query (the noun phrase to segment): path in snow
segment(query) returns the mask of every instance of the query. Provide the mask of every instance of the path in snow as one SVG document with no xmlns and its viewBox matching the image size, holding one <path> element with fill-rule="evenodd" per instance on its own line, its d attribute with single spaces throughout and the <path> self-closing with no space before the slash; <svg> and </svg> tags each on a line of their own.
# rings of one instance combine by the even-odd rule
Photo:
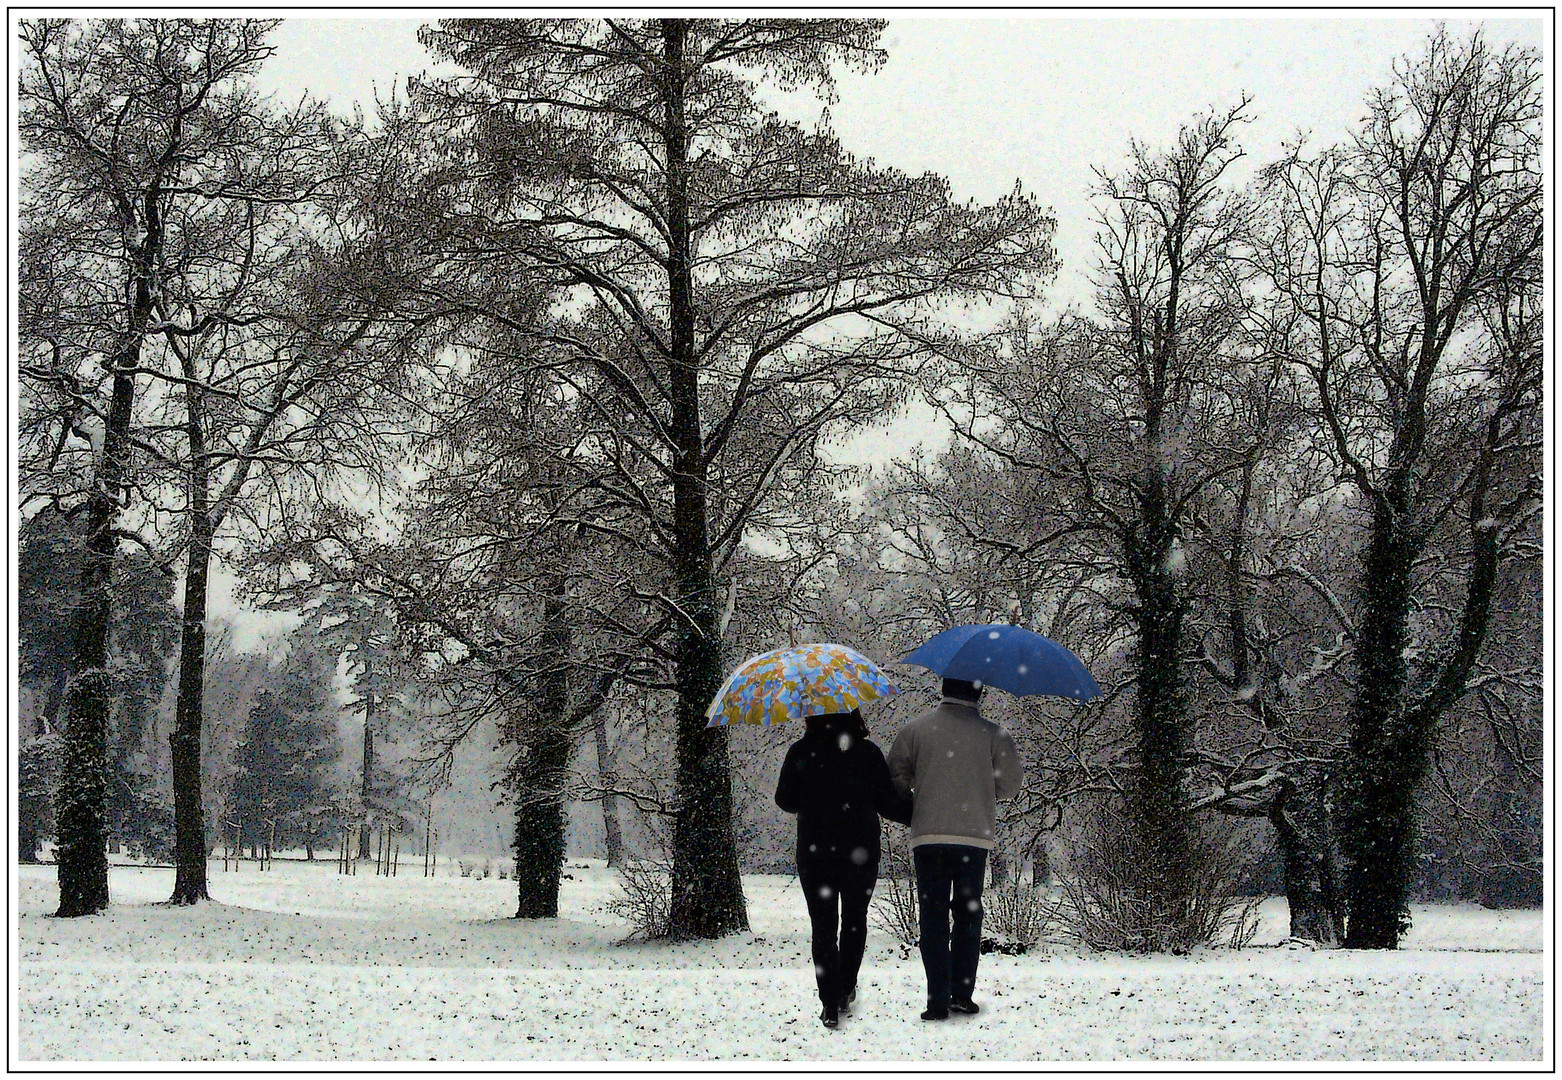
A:
<svg viewBox="0 0 1562 1080">
<path fill-rule="evenodd" d="M 977 995 L 982 1015 L 923 1024 L 921 966 L 876 929 L 871 932 L 857 1013 L 832 1033 L 816 1021 L 804 907 L 791 877 L 745 877 L 753 933 L 710 942 L 620 945 L 624 927 L 602 910 L 612 888 L 612 873 L 574 860 L 562 893 L 560 921 L 508 920 L 514 884 L 491 879 L 338 877 L 330 865 L 279 863 L 273 872 L 212 873 L 214 903 L 187 910 L 158 905 L 171 889 L 172 871 L 114 868 L 114 906 L 106 915 L 74 920 L 43 918 L 56 901 L 53 867 L 20 868 L 17 1060 L 739 1061 L 1539 1061 L 1544 1050 L 1543 914 L 1445 907 L 1420 910 L 1406 950 L 1387 955 L 1266 947 L 1185 957 L 983 956 Z M 1260 941 L 1278 941 L 1284 928 L 1284 904 L 1265 905 Z"/>
</svg>

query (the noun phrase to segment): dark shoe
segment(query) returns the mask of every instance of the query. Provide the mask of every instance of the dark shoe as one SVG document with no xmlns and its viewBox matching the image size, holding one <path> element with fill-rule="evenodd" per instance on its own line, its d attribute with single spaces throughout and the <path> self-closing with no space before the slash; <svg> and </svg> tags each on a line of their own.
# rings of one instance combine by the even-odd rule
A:
<svg viewBox="0 0 1562 1080">
<path fill-rule="evenodd" d="M 821 1016 L 821 1020 L 825 1027 L 832 1029 L 838 1028 L 839 1023 L 839 1013 L 838 1006 L 831 1004 L 824 1004 Z"/>
<path fill-rule="evenodd" d="M 980 1006 L 971 1000 L 952 1000 L 949 1006 L 950 1011 L 967 1015 L 974 1015 L 980 1013 Z"/>
<path fill-rule="evenodd" d="M 849 1015 L 852 1010 L 852 1006 L 857 996 L 854 988 L 846 994 L 841 1000 L 839 1007 L 839 1011 L 841 1015 Z"/>
<path fill-rule="evenodd" d="M 921 1014 L 921 1019 L 925 1021 L 940 1021 L 948 1019 L 949 1015 L 949 1008 L 934 1006 L 930 1004 L 928 1008 Z"/>
</svg>

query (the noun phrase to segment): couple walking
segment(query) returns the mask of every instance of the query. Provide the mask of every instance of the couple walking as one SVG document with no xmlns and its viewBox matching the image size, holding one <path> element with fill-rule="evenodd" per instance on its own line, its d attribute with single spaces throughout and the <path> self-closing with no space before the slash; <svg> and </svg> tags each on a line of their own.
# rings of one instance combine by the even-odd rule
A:
<svg viewBox="0 0 1562 1080">
<path fill-rule="evenodd" d="M 993 844 L 997 801 L 1014 797 L 1023 778 L 1019 757 L 1009 733 L 978 714 L 979 683 L 945 678 L 941 703 L 901 728 L 886 759 L 870 739 L 859 711 L 806 717 L 807 733 L 787 751 L 775 797 L 782 810 L 797 814 L 797 868 L 812 926 L 812 952 L 824 1026 L 835 1029 L 843 1012 L 850 1012 L 865 946 L 868 910 L 881 858 L 879 816 L 910 826 L 920 917 L 919 948 L 927 980 L 927 1005 L 922 1020 L 946 1020 L 951 1012 L 978 1013 L 973 997 L 982 919 L 981 897 L 987 854 Z"/>
</svg>

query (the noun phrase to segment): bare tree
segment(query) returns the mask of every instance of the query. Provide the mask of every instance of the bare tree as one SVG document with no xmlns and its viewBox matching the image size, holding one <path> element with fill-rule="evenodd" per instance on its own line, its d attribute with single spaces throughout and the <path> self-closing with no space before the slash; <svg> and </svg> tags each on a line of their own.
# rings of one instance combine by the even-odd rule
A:
<svg viewBox="0 0 1562 1080">
<path fill-rule="evenodd" d="M 103 824 L 103 775 L 108 702 L 104 667 L 112 608 L 114 555 L 137 483 L 136 396 L 151 339 L 156 334 L 161 283 L 183 235 L 183 220 L 168 211 L 198 166 L 224 155 L 235 98 L 225 90 L 268 55 L 259 39 L 269 24 L 229 20 L 121 20 L 80 22 L 42 18 L 21 23 L 23 66 L 19 83 L 19 130 L 25 152 L 21 342 L 23 377 L 50 406 L 30 412 L 57 420 L 49 443 L 36 443 L 50 480 L 24 494 L 76 504 L 87 536 L 60 800 L 60 915 L 90 914 L 109 903 Z M 52 490 L 53 482 L 72 475 L 89 478 L 85 491 Z M 88 459 L 83 468 L 60 469 L 67 456 Z"/>
<path fill-rule="evenodd" d="M 552 353 L 541 361 L 579 387 L 618 434 L 599 451 L 638 463 L 596 487 L 637 515 L 658 571 L 636 590 L 672 621 L 679 781 L 671 931 L 677 936 L 717 936 L 747 925 L 733 842 L 725 731 L 706 731 L 702 711 L 720 684 L 723 595 L 716 574 L 799 453 L 827 428 L 881 411 L 908 359 L 924 349 L 918 323 L 936 300 L 964 295 L 1024 292 L 1027 275 L 1050 270 L 1049 218 L 1019 194 L 991 207 L 957 206 L 942 180 L 871 169 L 849 158 L 826 131 L 808 132 L 767 115 L 753 95 L 757 78 L 829 91 L 833 62 L 876 66 L 878 23 L 841 20 L 665 20 L 447 21 L 424 32 L 430 48 L 473 74 L 422 85 L 417 100 L 451 125 L 451 141 L 433 192 L 447 208 L 438 225 L 467 264 L 490 276 L 502 265 L 549 280 L 568 302 L 527 324 L 468 295 L 443 294 L 447 303 L 506 323 Z M 746 428 L 771 435 L 764 455 L 739 459 L 735 435 Z M 560 520 L 585 521 L 567 502 Z"/>
<path fill-rule="evenodd" d="M 1193 715 L 1186 674 L 1190 651 L 1188 558 L 1194 515 L 1222 478 L 1238 471 L 1261 436 L 1243 429 L 1232 407 L 1244 391 L 1241 330 L 1246 312 L 1239 259 L 1249 212 L 1244 197 L 1228 189 L 1227 171 L 1242 154 L 1235 135 L 1246 119 L 1246 102 L 1186 125 L 1172 148 L 1158 152 L 1134 142 L 1129 169 L 1120 176 L 1100 174 L 1104 208 L 1098 220 L 1098 322 L 1072 316 L 1038 329 L 1021 320 L 990 348 L 958 351 L 963 377 L 941 406 L 966 439 L 1011 468 L 1028 471 L 1047 485 L 1027 554 L 1078 542 L 1104 560 L 1100 576 L 1080 580 L 1106 593 L 1106 601 L 1126 618 L 1132 640 L 1132 768 L 1120 778 L 1145 860 L 1139 885 L 1148 908 L 1174 920 L 1191 902 L 1193 848 L 1185 796 Z"/>
<path fill-rule="evenodd" d="M 1414 799 L 1426 773 L 1436 721 L 1465 694 L 1475 676 L 1503 568 L 1527 545 L 1527 525 L 1540 510 L 1539 409 L 1542 386 L 1539 258 L 1542 244 L 1540 149 L 1541 96 L 1537 56 L 1517 46 L 1494 52 L 1479 34 L 1460 44 L 1441 31 L 1419 58 L 1399 63 L 1393 85 L 1372 96 L 1367 117 L 1349 146 L 1310 157 L 1298 152 L 1268 171 L 1268 196 L 1280 210 L 1267 248 L 1275 258 L 1269 281 L 1290 314 L 1283 353 L 1307 375 L 1333 460 L 1354 489 L 1365 532 L 1354 600 L 1356 688 L 1350 710 L 1345 839 L 1350 854 L 1348 947 L 1394 948 L 1404 927 L 1406 891 L 1414 862 Z"/>
</svg>

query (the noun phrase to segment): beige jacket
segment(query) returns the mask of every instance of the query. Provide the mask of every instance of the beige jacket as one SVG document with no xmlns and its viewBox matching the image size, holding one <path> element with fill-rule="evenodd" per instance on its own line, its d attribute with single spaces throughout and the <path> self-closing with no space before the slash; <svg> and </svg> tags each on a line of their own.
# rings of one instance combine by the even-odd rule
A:
<svg viewBox="0 0 1562 1080">
<path fill-rule="evenodd" d="M 911 847 L 934 843 L 959 844 L 991 849 L 994 837 L 997 801 L 1011 799 L 1020 789 L 1024 771 L 1012 737 L 1001 727 L 981 717 L 976 706 L 945 697 L 937 707 L 907 723 L 897 735 L 887 759 L 892 781 L 900 793 L 914 795 L 911 829 Z"/>
</svg>

